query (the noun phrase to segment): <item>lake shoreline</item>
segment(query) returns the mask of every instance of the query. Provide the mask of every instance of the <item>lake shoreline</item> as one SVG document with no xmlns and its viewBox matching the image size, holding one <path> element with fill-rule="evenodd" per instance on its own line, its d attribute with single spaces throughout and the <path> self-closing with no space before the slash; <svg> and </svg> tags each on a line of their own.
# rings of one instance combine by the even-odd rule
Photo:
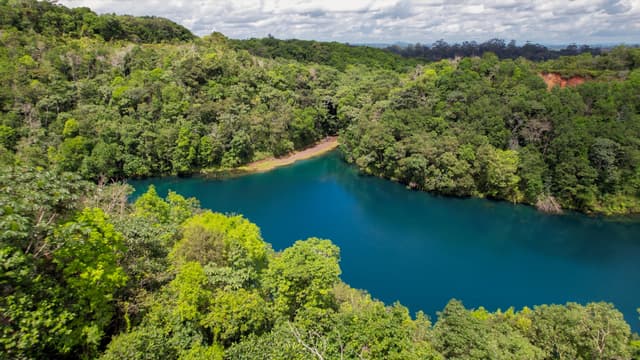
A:
<svg viewBox="0 0 640 360">
<path fill-rule="evenodd" d="M 161 197 L 170 189 L 186 197 L 196 197 L 204 208 L 227 214 L 242 214 L 260 227 L 264 238 L 277 250 L 283 250 L 298 240 L 313 236 L 332 240 L 341 250 L 344 279 L 354 287 L 367 289 L 375 297 L 389 303 L 399 300 L 413 312 L 421 310 L 434 315 L 453 297 L 463 300 L 467 306 L 493 309 L 555 303 L 601 301 L 613 302 L 634 329 L 640 328 L 637 318 L 637 293 L 629 290 L 637 281 L 640 271 L 636 260 L 640 250 L 637 240 L 640 223 L 620 222 L 569 211 L 559 216 L 541 214 L 534 208 L 486 198 L 457 198 L 420 191 L 409 191 L 401 183 L 361 173 L 335 152 L 269 172 L 219 181 L 197 179 L 150 179 L 134 184 L 139 197 L 152 183 Z M 439 269 L 447 269 L 447 278 L 417 290 L 414 285 Z M 482 280 L 500 277 L 501 281 L 492 285 L 491 291 L 480 294 L 478 290 L 490 285 Z"/>
<path fill-rule="evenodd" d="M 338 136 L 329 136 L 304 149 L 292 152 L 282 157 L 271 157 L 264 159 L 254 161 L 250 163 L 233 168 L 213 168 L 203 169 L 183 177 L 201 177 L 207 179 L 229 179 L 249 175 L 268 172 L 283 167 L 292 165 L 299 161 L 306 160 L 322 156 L 336 150 L 339 146 Z M 640 221 L 640 213 L 636 212 L 618 212 L 609 213 L 602 211 L 597 211 L 587 212 L 569 208 L 559 208 L 558 211 L 546 211 L 542 209 L 536 204 L 520 201 L 512 202 L 504 199 L 481 196 L 475 194 L 464 196 L 459 196 L 440 193 L 412 187 L 396 179 L 366 173 L 358 168 L 359 175 L 375 177 L 400 184 L 408 190 L 427 193 L 433 196 L 448 198 L 475 198 L 498 202 L 504 202 L 531 207 L 541 213 L 553 216 L 562 216 L 568 213 L 577 213 L 592 218 L 601 218 L 618 222 L 636 222 Z M 345 161 L 349 164 L 353 165 L 353 162 Z"/>
<path fill-rule="evenodd" d="M 256 161 L 240 167 L 239 169 L 244 170 L 251 173 L 256 172 L 263 172 L 272 170 L 279 167 L 290 165 L 298 161 L 308 159 L 322 155 L 337 148 L 339 145 L 337 136 L 329 136 L 318 142 L 312 146 L 302 150 L 296 151 L 287 155 L 284 157 L 276 158 L 274 157 Z"/>
<path fill-rule="evenodd" d="M 283 157 L 278 158 L 272 157 L 252 162 L 235 168 L 222 170 L 218 169 L 209 170 L 205 169 L 200 172 L 202 176 L 216 178 L 222 178 L 239 176 L 265 172 L 293 164 L 299 161 L 314 158 L 325 154 L 336 149 L 339 145 L 338 136 L 329 136 L 316 143 L 311 146 L 301 150 L 295 151 Z"/>
</svg>

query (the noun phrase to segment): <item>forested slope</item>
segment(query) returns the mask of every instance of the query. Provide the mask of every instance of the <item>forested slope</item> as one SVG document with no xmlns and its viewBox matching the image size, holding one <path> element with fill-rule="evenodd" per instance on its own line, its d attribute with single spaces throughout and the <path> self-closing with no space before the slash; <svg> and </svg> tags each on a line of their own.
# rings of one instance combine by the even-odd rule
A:
<svg viewBox="0 0 640 360">
<path fill-rule="evenodd" d="M 246 40 L 230 40 L 233 47 L 237 49 L 246 50 L 252 54 L 258 56 L 276 59 L 276 58 L 289 59 L 307 63 L 316 63 L 331 66 L 343 72 L 350 65 L 363 65 L 374 68 L 390 69 L 400 71 L 405 71 L 425 61 L 414 59 L 407 59 L 378 48 L 345 44 L 336 42 L 322 42 L 296 39 L 282 40 L 271 37 L 258 39 L 254 38 Z"/>
<path fill-rule="evenodd" d="M 0 140 L 7 156 L 42 165 L 48 163 L 91 179 L 140 177 L 170 174 L 190 174 L 204 168 L 231 168 L 263 157 L 282 155 L 342 131 L 343 152 L 366 173 L 396 179 L 418 189 L 459 196 L 483 196 L 541 205 L 546 209 L 568 208 L 588 212 L 624 213 L 639 212 L 640 167 L 639 140 L 639 49 L 620 48 L 593 58 L 589 53 L 536 64 L 523 59 L 499 61 L 494 55 L 415 66 L 382 50 L 327 43 L 270 40 L 230 41 L 218 33 L 197 40 L 166 20 L 105 15 L 98 16 L 86 9 L 70 9 L 40 1 L 3 2 L 3 19 L 0 55 Z M 575 88 L 547 90 L 538 73 L 553 72 L 566 76 L 579 74 L 592 81 Z M 256 57 L 238 47 L 244 47 L 277 59 Z M 157 32 L 158 23 L 173 31 Z M 105 25 L 111 34 L 122 30 L 119 36 L 106 35 Z"/>
<path fill-rule="evenodd" d="M 284 154 L 339 132 L 345 157 L 366 172 L 395 179 L 415 188 L 460 196 L 486 196 L 533 203 L 554 197 L 564 206 L 585 211 L 638 212 L 639 167 L 638 116 L 640 77 L 637 50 L 624 49 L 579 63 L 616 64 L 614 80 L 599 78 L 575 88 L 547 90 L 537 73 L 552 64 L 537 64 L 521 59 L 500 61 L 494 56 L 411 66 L 352 60 L 342 65 L 313 59 L 263 58 L 238 49 L 220 34 L 197 38 L 169 20 L 96 14 L 87 9 L 71 9 L 45 2 L 0 0 L 0 359 L 82 358 L 125 359 L 277 358 L 304 359 L 362 358 L 379 359 L 627 359 L 639 356 L 640 343 L 615 307 L 607 303 L 549 305 L 492 312 L 467 308 L 453 299 L 432 323 L 423 313 L 412 316 L 402 304 L 386 305 L 340 281 L 339 249 L 328 240 L 310 239 L 298 242 L 281 252 L 274 252 L 255 226 L 240 216 L 227 216 L 200 209 L 197 201 L 171 193 L 163 200 L 152 190 L 130 205 L 126 185 L 103 185 L 110 180 L 158 175 L 191 174 L 205 168 L 228 169 L 262 157 Z M 359 50 L 342 49 L 357 57 Z"/>
<path fill-rule="evenodd" d="M 445 61 L 417 68 L 397 85 L 390 86 L 378 101 L 369 101 L 348 123 L 348 127 L 341 137 L 346 158 L 368 173 L 398 180 L 414 188 L 457 196 L 485 196 L 517 202 L 536 204 L 543 208 L 554 209 L 557 203 L 563 207 L 587 212 L 626 213 L 639 211 L 640 169 L 638 140 L 640 136 L 640 49 L 621 48 L 595 58 L 586 55 L 541 64 L 531 63 L 522 59 L 501 61 L 491 54 L 478 58 L 466 58 L 456 63 Z M 577 64 L 584 71 L 591 71 L 593 75 L 582 86 L 562 88 L 556 87 L 549 91 L 539 75 L 539 71 L 575 71 Z M 603 63 L 611 70 L 603 72 Z"/>
<path fill-rule="evenodd" d="M 194 36 L 188 29 L 167 19 L 154 17 L 144 17 L 120 16 L 113 14 L 98 15 L 88 8 L 72 8 L 56 5 L 56 1 L 14 0 L 0 0 L 0 22 L 3 28 L 13 28 L 23 32 L 40 34 L 49 36 L 78 38 L 97 36 L 105 40 L 129 40 L 135 42 L 154 43 L 193 40 Z"/>
<path fill-rule="evenodd" d="M 8 156 L 39 164 L 49 163 L 87 178 L 121 178 L 193 173 L 203 168 L 231 168 L 265 156 L 279 156 L 341 131 L 346 157 L 367 173 L 396 179 L 418 189 L 459 196 L 483 196 L 541 205 L 549 210 L 560 206 L 587 212 L 622 213 L 638 212 L 640 183 L 639 126 L 639 79 L 640 49 L 620 48 L 593 58 L 589 53 L 536 64 L 523 59 L 499 61 L 494 55 L 415 66 L 382 50 L 327 43 L 274 40 L 230 41 L 220 34 L 192 40 L 189 32 L 167 20 L 93 14 L 87 9 L 70 9 L 44 2 L 3 2 L 0 58 L 0 140 Z M 564 76 L 580 74 L 592 80 L 576 88 L 546 90 L 539 72 L 557 72 Z M 244 47 L 277 59 L 255 57 L 237 47 Z M 157 32 L 158 23 L 171 31 Z M 170 41 L 161 45 L 148 42 Z"/>
<path fill-rule="evenodd" d="M 99 38 L 60 38 L 8 29 L 0 37 L 3 46 L 0 55 L 2 91 L 0 98 L 2 109 L 2 146 L 34 161 L 49 162 L 66 170 L 79 172 L 89 179 L 103 175 L 112 178 L 191 173 L 202 167 L 234 167 L 260 156 L 281 155 L 310 144 L 342 127 L 337 121 L 334 102 L 340 72 L 328 67 L 262 59 L 229 49 L 224 38 L 208 37 L 187 43 L 155 45 L 117 41 L 106 42 Z"/>
<path fill-rule="evenodd" d="M 170 192 L 166 199 L 160 198 L 153 188 L 128 205 L 128 187 L 120 185 L 98 186 L 81 180 L 77 175 L 38 168 L 1 165 L 0 184 L 0 359 L 96 358 L 105 359 L 511 359 L 629 359 L 640 354 L 640 344 L 619 311 L 607 303 L 553 305 L 489 312 L 482 308 L 466 309 L 459 301 L 451 300 L 433 322 L 420 312 L 414 316 L 400 303 L 388 306 L 340 282 L 339 249 L 328 240 L 309 238 L 277 253 L 261 237 L 259 228 L 240 216 L 227 216 L 198 208 L 198 202 Z"/>
</svg>

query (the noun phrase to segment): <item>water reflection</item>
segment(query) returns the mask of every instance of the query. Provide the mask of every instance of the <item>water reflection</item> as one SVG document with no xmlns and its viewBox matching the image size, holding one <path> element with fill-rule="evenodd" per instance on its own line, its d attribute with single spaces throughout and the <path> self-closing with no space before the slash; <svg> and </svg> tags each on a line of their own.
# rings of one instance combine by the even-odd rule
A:
<svg viewBox="0 0 640 360">
<path fill-rule="evenodd" d="M 640 222 L 617 222 L 575 214 L 559 216 L 541 214 L 530 207 L 486 200 L 446 198 L 407 190 L 401 185 L 384 180 L 360 175 L 335 153 L 267 173 L 226 180 L 184 179 L 156 179 L 134 183 L 139 193 L 153 182 L 161 194 L 172 189 L 184 195 L 197 197 L 203 206 L 217 211 L 243 214 L 262 228 L 264 238 L 280 250 L 297 240 L 312 236 L 330 238 L 341 247 L 343 279 L 353 286 L 367 289 L 375 296 L 387 302 L 399 300 L 414 311 L 422 309 L 434 315 L 452 297 L 461 298 L 469 307 L 482 305 L 491 309 L 547 303 L 582 302 L 604 300 L 614 302 L 636 330 L 640 327 L 635 310 L 640 304 L 640 289 L 637 285 L 640 273 Z"/>
</svg>

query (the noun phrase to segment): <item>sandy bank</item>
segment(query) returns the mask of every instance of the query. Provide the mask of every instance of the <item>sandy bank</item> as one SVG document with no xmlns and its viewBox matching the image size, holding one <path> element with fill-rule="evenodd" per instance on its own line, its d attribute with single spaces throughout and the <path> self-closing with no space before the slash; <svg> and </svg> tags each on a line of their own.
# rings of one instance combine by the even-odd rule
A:
<svg viewBox="0 0 640 360">
<path fill-rule="evenodd" d="M 275 168 L 292 164 L 297 161 L 307 159 L 324 154 L 338 147 L 338 137 L 334 136 L 332 137 L 328 137 L 306 149 L 294 152 L 284 157 L 278 158 L 270 158 L 257 161 L 250 163 L 239 168 L 238 170 L 249 172 L 263 172 L 271 170 Z"/>
</svg>

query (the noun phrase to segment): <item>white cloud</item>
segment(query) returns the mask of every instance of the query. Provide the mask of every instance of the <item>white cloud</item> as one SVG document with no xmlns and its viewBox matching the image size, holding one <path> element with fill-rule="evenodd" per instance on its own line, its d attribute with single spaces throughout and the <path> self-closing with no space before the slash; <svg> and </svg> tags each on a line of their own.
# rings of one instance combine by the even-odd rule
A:
<svg viewBox="0 0 640 360">
<path fill-rule="evenodd" d="M 218 30 L 231 38 L 263 37 L 270 33 L 279 38 L 293 38 L 355 42 L 390 42 L 401 41 L 430 43 L 440 38 L 451 42 L 469 40 L 484 41 L 492 38 L 515 39 L 521 42 L 528 40 L 543 43 L 610 43 L 615 42 L 640 43 L 640 0 L 541 0 L 537 1 L 501 0 L 304 0 L 135 0 L 62 0 L 59 2 L 69 7 L 86 6 L 100 13 L 162 16 L 182 24 L 200 36 Z"/>
</svg>

